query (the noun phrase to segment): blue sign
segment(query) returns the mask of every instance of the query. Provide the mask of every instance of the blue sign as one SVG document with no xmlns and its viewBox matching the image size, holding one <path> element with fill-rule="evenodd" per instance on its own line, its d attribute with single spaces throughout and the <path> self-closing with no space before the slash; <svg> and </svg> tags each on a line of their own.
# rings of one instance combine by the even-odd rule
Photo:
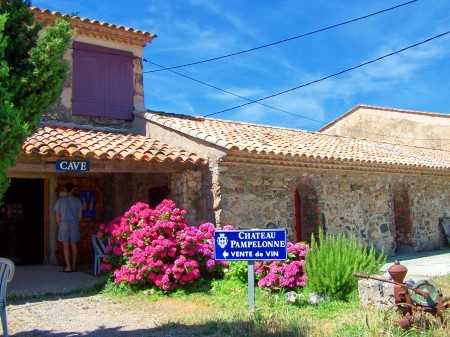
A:
<svg viewBox="0 0 450 337">
<path fill-rule="evenodd" d="M 56 170 L 58 171 L 62 171 L 83 172 L 88 172 L 90 168 L 90 164 L 89 161 L 83 160 L 56 160 Z"/>
<path fill-rule="evenodd" d="M 287 259 L 286 229 L 269 229 L 267 230 L 216 230 L 214 240 L 214 252 L 216 260 L 240 260 L 249 261 L 262 260 L 266 261 L 273 260 L 279 260 L 283 261 Z"/>
</svg>

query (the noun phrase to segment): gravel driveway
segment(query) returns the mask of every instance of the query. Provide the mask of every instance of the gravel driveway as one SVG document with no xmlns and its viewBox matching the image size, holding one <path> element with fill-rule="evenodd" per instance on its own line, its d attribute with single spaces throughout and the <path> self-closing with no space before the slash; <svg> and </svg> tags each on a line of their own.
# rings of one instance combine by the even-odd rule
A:
<svg viewBox="0 0 450 337">
<path fill-rule="evenodd" d="M 166 299 L 152 302 L 144 297 L 128 297 L 120 298 L 103 295 L 94 295 L 92 296 L 41 300 L 32 302 L 8 304 L 7 309 L 9 332 L 11 336 L 93 336 L 97 337 L 104 336 L 149 336 L 166 337 L 183 336 L 202 336 L 203 326 L 194 326 L 178 323 L 181 316 L 208 313 L 209 309 L 200 303 L 188 302 L 178 299 Z"/>
</svg>

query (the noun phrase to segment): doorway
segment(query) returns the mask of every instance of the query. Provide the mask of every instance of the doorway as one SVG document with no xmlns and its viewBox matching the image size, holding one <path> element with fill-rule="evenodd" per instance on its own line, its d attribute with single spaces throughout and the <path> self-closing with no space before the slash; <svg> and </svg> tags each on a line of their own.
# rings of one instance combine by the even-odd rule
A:
<svg viewBox="0 0 450 337">
<path fill-rule="evenodd" d="M 407 189 L 403 186 L 395 186 L 393 192 L 394 224 L 395 226 L 393 235 L 393 239 L 396 245 L 396 252 L 413 252 L 412 242 L 411 238 L 413 233 L 412 226 L 412 218 L 409 195 Z"/>
<path fill-rule="evenodd" d="M 295 190 L 295 220 L 296 238 L 297 242 L 303 241 L 301 242 L 311 243 L 311 235 L 313 234 L 316 239 L 319 233 L 320 223 L 318 201 L 317 193 L 312 185 L 308 183 L 303 183 Z"/>
<path fill-rule="evenodd" d="M 0 206 L 0 256 L 11 259 L 17 265 L 43 264 L 44 260 L 44 179 L 23 179 L 13 178 Z"/>
</svg>

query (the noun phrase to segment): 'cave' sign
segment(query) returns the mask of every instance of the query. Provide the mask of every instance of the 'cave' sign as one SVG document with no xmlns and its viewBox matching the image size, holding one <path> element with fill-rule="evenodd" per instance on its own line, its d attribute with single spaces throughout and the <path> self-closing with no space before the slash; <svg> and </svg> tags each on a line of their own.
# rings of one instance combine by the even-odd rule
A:
<svg viewBox="0 0 450 337">
<path fill-rule="evenodd" d="M 90 169 L 89 161 L 83 160 L 56 160 L 56 171 L 67 171 L 84 172 L 88 172 Z"/>
<path fill-rule="evenodd" d="M 271 229 L 269 230 L 216 230 L 214 236 L 214 254 L 216 260 L 242 260 L 246 261 L 261 260 L 269 261 L 270 260 L 279 260 L 283 261 L 287 259 L 286 234 L 286 229 Z"/>
</svg>

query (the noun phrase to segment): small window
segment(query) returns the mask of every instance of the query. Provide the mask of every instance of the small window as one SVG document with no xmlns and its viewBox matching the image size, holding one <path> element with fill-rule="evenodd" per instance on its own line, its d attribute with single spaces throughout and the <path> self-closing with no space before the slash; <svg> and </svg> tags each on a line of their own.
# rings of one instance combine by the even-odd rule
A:
<svg viewBox="0 0 450 337">
<path fill-rule="evenodd" d="M 120 119 L 131 120 L 133 108 L 133 54 L 130 52 L 119 50 L 78 42 L 73 42 L 73 70 L 72 93 L 72 112 L 76 115 L 82 115 Z"/>
</svg>

